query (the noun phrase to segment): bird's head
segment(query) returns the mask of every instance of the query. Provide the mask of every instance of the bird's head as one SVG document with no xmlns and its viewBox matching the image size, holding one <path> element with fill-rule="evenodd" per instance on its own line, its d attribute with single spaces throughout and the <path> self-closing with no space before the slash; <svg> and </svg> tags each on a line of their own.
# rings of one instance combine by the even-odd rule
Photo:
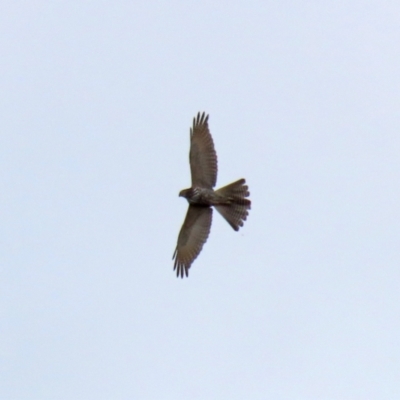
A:
<svg viewBox="0 0 400 400">
<path fill-rule="evenodd" d="M 184 189 L 179 192 L 179 197 L 183 197 L 187 199 L 189 197 L 189 193 L 190 189 Z"/>
</svg>

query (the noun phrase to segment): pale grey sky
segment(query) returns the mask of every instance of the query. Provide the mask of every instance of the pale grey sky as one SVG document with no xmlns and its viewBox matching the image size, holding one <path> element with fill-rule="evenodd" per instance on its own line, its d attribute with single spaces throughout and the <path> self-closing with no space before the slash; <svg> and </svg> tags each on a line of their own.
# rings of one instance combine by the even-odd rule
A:
<svg viewBox="0 0 400 400">
<path fill-rule="evenodd" d="M 0 399 L 212 399 L 379 400 L 400 398 L 400 2 L 378 1 L 263 1 L 77 2 L 13 1 L 0 4 Z M 187 206 L 178 191 L 189 186 L 189 128 L 197 111 L 207 111 L 219 161 L 218 187 L 245 176 L 250 188 L 253 206 L 244 228 L 236 234 L 216 212 L 209 240 L 191 269 L 189 279 L 176 279 L 171 258 Z"/>
</svg>

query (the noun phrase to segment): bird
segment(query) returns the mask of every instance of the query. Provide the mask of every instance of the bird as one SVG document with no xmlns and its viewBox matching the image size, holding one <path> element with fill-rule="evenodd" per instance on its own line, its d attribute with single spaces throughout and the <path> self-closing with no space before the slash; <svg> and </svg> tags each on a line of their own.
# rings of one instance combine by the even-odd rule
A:
<svg viewBox="0 0 400 400">
<path fill-rule="evenodd" d="M 189 204 L 188 210 L 177 240 L 177 245 L 172 258 L 174 262 L 174 271 L 176 270 L 177 277 L 188 277 L 189 269 L 194 261 L 200 253 L 210 233 L 212 221 L 213 206 L 236 232 L 242 227 L 251 207 L 251 201 L 247 198 L 250 194 L 245 179 L 240 179 L 217 190 L 213 189 L 216 184 L 218 168 L 217 161 L 217 156 L 208 124 L 209 115 L 199 113 L 193 119 L 193 125 L 190 129 L 190 147 L 189 158 L 192 187 L 180 191 L 179 196 L 186 198 Z"/>
</svg>

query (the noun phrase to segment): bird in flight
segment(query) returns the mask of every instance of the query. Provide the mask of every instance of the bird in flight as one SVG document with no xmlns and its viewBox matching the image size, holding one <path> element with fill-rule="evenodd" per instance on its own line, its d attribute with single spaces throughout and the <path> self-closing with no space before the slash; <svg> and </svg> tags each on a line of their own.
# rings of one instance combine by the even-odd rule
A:
<svg viewBox="0 0 400 400">
<path fill-rule="evenodd" d="M 213 205 L 234 230 L 238 231 L 247 217 L 248 211 L 251 207 L 251 201 L 247 198 L 250 194 L 244 178 L 214 191 L 217 177 L 217 157 L 213 141 L 208 125 L 208 115 L 199 113 L 193 120 L 193 126 L 190 130 L 190 150 L 189 157 L 192 186 L 179 192 L 179 196 L 186 198 L 189 204 L 188 210 L 182 227 L 179 234 L 176 249 L 173 256 L 174 262 L 174 269 L 181 278 L 188 275 L 189 268 L 200 252 L 209 235 L 211 229 Z"/>
</svg>

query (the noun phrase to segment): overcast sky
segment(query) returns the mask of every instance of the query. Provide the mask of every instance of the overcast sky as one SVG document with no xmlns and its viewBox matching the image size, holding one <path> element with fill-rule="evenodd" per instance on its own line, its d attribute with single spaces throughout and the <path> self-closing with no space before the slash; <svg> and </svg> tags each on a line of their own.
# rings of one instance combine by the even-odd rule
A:
<svg viewBox="0 0 400 400">
<path fill-rule="evenodd" d="M 3 1 L 0 8 L 0 398 L 29 400 L 166 399 L 382 400 L 400 398 L 400 5 L 394 1 L 147 1 L 84 1 L 80 2 Z M 177 197 L 180 190 L 190 186 L 189 129 L 198 110 L 210 113 L 209 124 L 219 159 L 218 187 L 244 177 L 250 186 L 252 209 L 244 227 L 237 233 L 216 213 L 208 242 L 192 266 L 188 280 L 175 278 L 172 256 L 187 207 L 187 200 Z"/>
</svg>

